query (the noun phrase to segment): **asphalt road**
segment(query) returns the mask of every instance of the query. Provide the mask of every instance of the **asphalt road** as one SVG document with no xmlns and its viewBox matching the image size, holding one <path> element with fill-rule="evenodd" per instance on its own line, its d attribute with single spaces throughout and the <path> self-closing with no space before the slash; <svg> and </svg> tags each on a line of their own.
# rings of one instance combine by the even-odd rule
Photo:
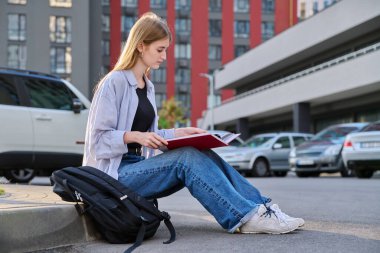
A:
<svg viewBox="0 0 380 253">
<path fill-rule="evenodd" d="M 354 178 L 342 178 L 336 175 L 316 178 L 298 178 L 291 175 L 284 178 L 251 178 L 247 180 L 259 188 L 263 195 L 271 197 L 274 203 L 278 203 L 283 211 L 293 216 L 305 218 L 306 223 L 303 228 L 285 235 L 272 235 L 258 234 L 254 235 L 228 234 L 217 223 L 189 193 L 186 189 L 166 198 L 159 200 L 160 208 L 169 212 L 172 216 L 172 220 L 177 232 L 177 241 L 168 245 L 160 243 L 169 237 L 166 228 L 162 225 L 154 238 L 146 241 L 134 252 L 267 252 L 335 252 L 380 252 L 380 177 L 365 180 Z M 86 253 L 123 252 L 129 245 L 113 245 L 102 242 L 94 242 L 59 249 L 42 251 L 43 252 L 69 252 Z M 46 178 L 37 178 L 31 183 L 40 184 L 48 182 Z"/>
</svg>

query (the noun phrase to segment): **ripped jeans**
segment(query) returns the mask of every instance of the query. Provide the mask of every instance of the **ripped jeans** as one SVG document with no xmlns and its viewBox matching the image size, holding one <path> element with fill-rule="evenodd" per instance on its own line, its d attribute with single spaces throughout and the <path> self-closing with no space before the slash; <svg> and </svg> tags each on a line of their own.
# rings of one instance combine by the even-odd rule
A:
<svg viewBox="0 0 380 253">
<path fill-rule="evenodd" d="M 262 196 L 258 190 L 253 186 L 233 168 L 214 152 L 210 150 L 200 151 L 191 147 L 185 147 L 168 151 L 148 159 L 142 156 L 130 155 L 126 155 L 123 159 L 118 169 L 118 180 L 125 185 L 139 194 L 149 199 L 154 198 L 158 198 L 167 196 L 181 189 L 186 186 L 190 192 L 215 218 L 222 227 L 232 233 L 239 227 L 250 219 L 257 211 L 259 205 L 269 203 L 270 199 Z"/>
</svg>

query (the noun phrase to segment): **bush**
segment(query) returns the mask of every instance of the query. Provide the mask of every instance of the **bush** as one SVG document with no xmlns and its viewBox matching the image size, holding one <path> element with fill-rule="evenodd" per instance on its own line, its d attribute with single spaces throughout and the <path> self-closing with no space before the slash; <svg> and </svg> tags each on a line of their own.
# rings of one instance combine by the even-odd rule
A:
<svg viewBox="0 0 380 253">
<path fill-rule="evenodd" d="M 4 189 L 0 188 L 0 195 L 6 194 L 5 193 Z"/>
</svg>

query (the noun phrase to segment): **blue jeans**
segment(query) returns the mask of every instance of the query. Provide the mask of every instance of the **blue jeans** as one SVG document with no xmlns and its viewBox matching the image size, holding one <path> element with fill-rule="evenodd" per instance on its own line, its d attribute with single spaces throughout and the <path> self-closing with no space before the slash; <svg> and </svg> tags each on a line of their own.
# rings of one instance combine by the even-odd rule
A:
<svg viewBox="0 0 380 253">
<path fill-rule="evenodd" d="M 262 196 L 258 190 L 253 186 L 233 168 L 214 152 L 210 150 L 200 151 L 191 147 L 185 147 L 166 152 L 146 160 L 143 156 L 127 155 L 122 161 L 118 169 L 119 181 L 142 196 L 149 199 L 154 198 L 158 198 L 167 196 L 181 189 L 186 186 L 190 192 L 215 218 L 220 225 L 232 233 L 239 227 L 250 219 L 257 210 L 258 205 L 270 202 L 270 199 Z"/>
</svg>

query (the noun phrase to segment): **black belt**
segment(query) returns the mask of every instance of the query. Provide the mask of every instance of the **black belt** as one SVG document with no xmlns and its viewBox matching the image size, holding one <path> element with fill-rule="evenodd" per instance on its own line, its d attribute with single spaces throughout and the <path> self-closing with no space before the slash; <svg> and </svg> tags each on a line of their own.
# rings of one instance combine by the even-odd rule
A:
<svg viewBox="0 0 380 253">
<path fill-rule="evenodd" d="M 141 156 L 142 154 L 142 149 L 141 147 L 139 148 L 128 148 L 128 152 L 127 155 L 132 155 Z"/>
</svg>

